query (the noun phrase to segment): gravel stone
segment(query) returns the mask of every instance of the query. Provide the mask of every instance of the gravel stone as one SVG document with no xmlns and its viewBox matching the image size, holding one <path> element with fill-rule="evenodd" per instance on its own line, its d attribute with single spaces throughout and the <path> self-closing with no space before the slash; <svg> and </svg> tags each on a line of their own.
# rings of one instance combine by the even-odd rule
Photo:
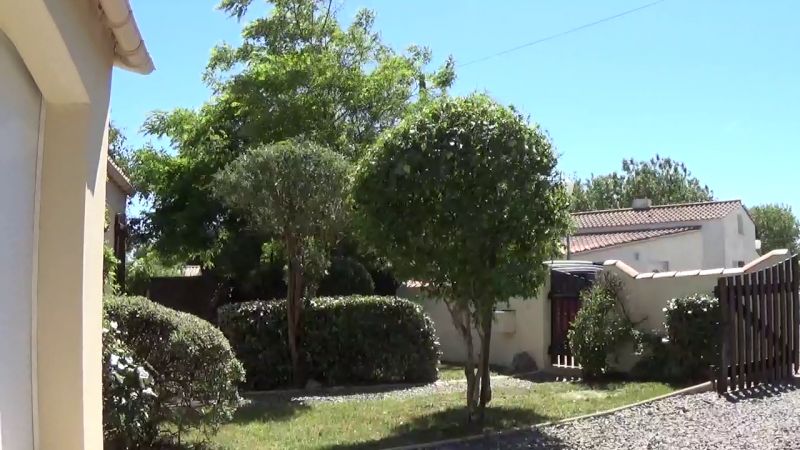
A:
<svg viewBox="0 0 800 450">
<path fill-rule="evenodd" d="M 764 387 L 743 395 L 721 397 L 712 392 L 690 395 L 677 396 L 627 409 L 608 415 L 495 436 L 438 447 L 443 450 L 500 449 L 716 449 L 734 450 L 800 449 L 800 388 L 785 385 Z"/>
</svg>

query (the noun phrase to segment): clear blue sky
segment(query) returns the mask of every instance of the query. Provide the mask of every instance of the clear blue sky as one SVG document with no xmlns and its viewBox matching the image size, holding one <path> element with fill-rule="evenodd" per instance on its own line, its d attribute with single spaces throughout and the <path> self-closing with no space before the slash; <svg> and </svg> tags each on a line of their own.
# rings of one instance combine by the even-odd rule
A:
<svg viewBox="0 0 800 450">
<path fill-rule="evenodd" d="M 503 102 L 518 107 L 549 132 L 560 153 L 560 170 L 583 177 L 619 169 L 622 157 L 645 159 L 657 153 L 683 161 L 721 199 L 742 198 L 748 206 L 766 202 L 788 203 L 800 214 L 800 55 L 800 3 L 792 0 L 760 2 L 740 0 L 724 1 L 669 0 L 612 21 L 480 63 L 458 68 L 454 94 L 484 91 Z M 413 43 L 430 46 L 438 63 L 451 53 L 460 64 L 643 5 L 649 0 L 579 1 L 377 0 L 344 0 L 340 19 L 348 22 L 358 8 L 366 7 L 377 11 L 376 26 L 387 43 L 398 49 Z M 209 96 L 200 76 L 213 46 L 223 41 L 238 43 L 241 24 L 215 10 L 216 1 L 192 0 L 132 0 L 134 12 L 158 70 L 147 77 L 116 70 L 112 98 L 112 117 L 135 145 L 146 140 L 137 131 L 151 110 L 200 106 Z M 265 11 L 263 2 L 255 0 L 258 10 Z"/>
</svg>

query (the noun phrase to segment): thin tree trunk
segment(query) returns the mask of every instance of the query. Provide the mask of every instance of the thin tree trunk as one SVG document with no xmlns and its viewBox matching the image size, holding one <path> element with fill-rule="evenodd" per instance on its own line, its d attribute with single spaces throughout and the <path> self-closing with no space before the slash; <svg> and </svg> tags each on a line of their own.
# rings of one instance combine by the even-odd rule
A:
<svg viewBox="0 0 800 450">
<path fill-rule="evenodd" d="M 484 315 L 481 321 L 481 331 L 480 335 L 481 343 L 481 349 L 479 365 L 479 371 L 481 384 L 480 389 L 480 394 L 478 406 L 478 424 L 483 425 L 485 418 L 485 407 L 491 400 L 491 385 L 489 365 L 490 353 L 491 336 L 493 313 L 491 308 Z"/>
<path fill-rule="evenodd" d="M 303 308 L 302 289 L 302 268 L 297 257 L 298 251 L 295 243 L 290 239 L 287 246 L 289 257 L 288 271 L 287 302 L 288 336 L 289 346 L 293 371 L 293 378 L 294 384 L 298 387 L 304 387 L 306 380 L 304 361 L 302 355 L 302 312 Z"/>
<path fill-rule="evenodd" d="M 457 304 L 445 301 L 447 307 L 454 325 L 461 336 L 466 348 L 466 358 L 464 370 L 467 384 L 466 389 L 466 398 L 468 414 L 468 422 L 471 423 L 476 410 L 479 398 L 479 392 L 480 378 L 476 370 L 476 365 L 474 359 L 475 354 L 472 333 L 470 311 Z"/>
</svg>

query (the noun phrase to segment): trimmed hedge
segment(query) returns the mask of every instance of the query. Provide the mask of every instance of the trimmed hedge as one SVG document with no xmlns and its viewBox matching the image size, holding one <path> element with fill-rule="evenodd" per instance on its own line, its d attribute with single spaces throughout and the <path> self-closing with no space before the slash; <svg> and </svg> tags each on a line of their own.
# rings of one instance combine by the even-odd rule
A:
<svg viewBox="0 0 800 450">
<path fill-rule="evenodd" d="M 179 434 L 185 427 L 197 427 L 206 435 L 213 433 L 222 422 L 230 420 L 240 401 L 237 388 L 239 383 L 243 381 L 244 372 L 241 364 L 235 357 L 228 342 L 220 331 L 210 323 L 192 315 L 173 310 L 141 297 L 112 297 L 105 300 L 104 308 L 107 319 L 116 323 L 122 340 L 130 348 L 137 360 L 147 364 L 153 378 L 155 391 L 157 395 L 152 420 L 157 426 L 170 424 L 177 427 Z"/>
<path fill-rule="evenodd" d="M 419 305 L 407 300 L 390 297 L 366 296 L 352 296 L 335 298 L 317 298 L 306 302 L 303 320 L 304 335 L 302 344 L 310 377 L 327 384 L 344 384 L 390 382 L 426 382 L 435 380 L 440 356 L 439 345 L 432 322 Z M 218 318 L 221 330 L 230 341 L 239 359 L 243 362 L 247 375 L 246 386 L 250 389 L 268 389 L 291 383 L 291 364 L 287 341 L 287 313 L 284 299 L 269 302 L 259 301 L 225 305 L 219 309 Z"/>
</svg>

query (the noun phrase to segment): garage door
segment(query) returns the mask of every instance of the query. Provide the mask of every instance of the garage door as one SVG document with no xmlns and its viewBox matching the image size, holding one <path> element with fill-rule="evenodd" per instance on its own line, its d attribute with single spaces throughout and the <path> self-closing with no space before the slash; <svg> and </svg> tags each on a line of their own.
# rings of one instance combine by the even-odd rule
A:
<svg viewBox="0 0 800 450">
<path fill-rule="evenodd" d="M 31 347 L 33 290 L 34 214 L 38 139 L 41 101 L 41 95 L 11 42 L 0 31 L 0 450 L 33 449 L 31 361 L 32 357 Z"/>
</svg>

